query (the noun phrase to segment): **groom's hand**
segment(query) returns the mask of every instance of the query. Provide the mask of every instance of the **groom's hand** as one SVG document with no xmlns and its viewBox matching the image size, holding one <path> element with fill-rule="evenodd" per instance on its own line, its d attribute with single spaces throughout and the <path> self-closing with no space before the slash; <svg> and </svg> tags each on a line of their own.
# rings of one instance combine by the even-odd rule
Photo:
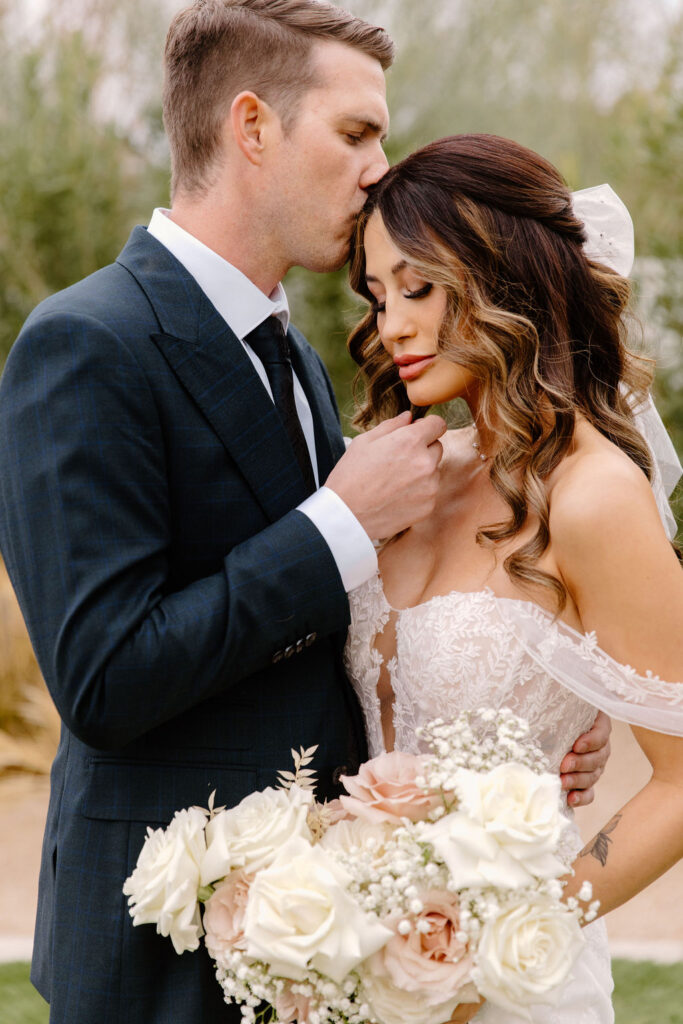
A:
<svg viewBox="0 0 683 1024">
<path fill-rule="evenodd" d="M 411 424 L 411 413 L 406 412 L 383 423 L 354 439 L 324 484 L 337 493 L 373 540 L 389 538 L 430 515 L 435 505 L 439 479 L 439 466 L 443 453 L 439 438 L 446 432 L 446 424 L 439 416 L 431 415 Z"/>
<path fill-rule="evenodd" d="M 562 788 L 569 791 L 568 802 L 572 807 L 585 806 L 594 800 L 594 786 L 604 771 L 610 752 L 610 743 L 611 721 L 605 713 L 599 712 L 590 731 L 581 735 L 574 744 L 572 749 L 564 758 L 560 767 Z"/>
</svg>

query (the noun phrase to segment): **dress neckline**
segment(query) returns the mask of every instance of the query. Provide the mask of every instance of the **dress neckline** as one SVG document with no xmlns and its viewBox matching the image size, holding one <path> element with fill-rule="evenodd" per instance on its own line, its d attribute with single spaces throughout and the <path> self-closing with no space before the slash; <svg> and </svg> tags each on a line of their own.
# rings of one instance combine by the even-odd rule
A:
<svg viewBox="0 0 683 1024">
<path fill-rule="evenodd" d="M 535 602 L 521 598 L 513 598 L 497 595 L 490 586 L 476 590 L 466 591 L 455 588 L 446 593 L 434 595 L 426 600 L 404 608 L 398 608 L 389 603 L 385 590 L 381 572 L 378 568 L 374 578 L 382 601 L 386 609 L 400 617 L 413 612 L 417 612 L 439 602 L 445 602 L 455 598 L 488 599 L 497 604 L 514 606 L 527 615 L 539 616 L 551 627 L 560 632 L 565 631 L 576 641 L 582 643 L 588 642 L 598 647 L 603 655 L 618 664 L 615 659 L 600 648 L 595 630 L 582 632 L 564 621 L 555 617 L 552 613 Z"/>
<path fill-rule="evenodd" d="M 564 636 L 578 646 L 581 651 L 602 660 L 604 666 L 609 666 L 619 671 L 628 673 L 629 677 L 649 683 L 663 683 L 667 686 L 683 686 L 683 680 L 676 683 L 664 682 L 659 675 L 649 670 L 643 674 L 629 664 L 619 661 L 601 647 L 595 630 L 581 632 L 574 627 L 560 619 L 556 618 L 546 609 L 534 602 L 520 598 L 510 598 L 497 595 L 490 587 L 472 591 L 463 591 L 455 588 L 447 593 L 435 595 L 425 601 L 402 609 L 396 608 L 390 604 L 386 596 L 381 572 L 377 570 L 376 574 L 367 583 L 374 583 L 386 610 L 395 613 L 399 618 L 410 613 L 417 612 L 439 602 L 446 602 L 455 598 L 487 599 L 495 604 L 516 607 L 522 616 L 542 621 L 551 628 L 554 636 Z"/>
<path fill-rule="evenodd" d="M 588 634 L 581 633 L 569 624 L 554 617 L 551 612 L 535 602 L 519 598 L 513 598 L 497 595 L 490 586 L 468 591 L 454 588 L 443 594 L 437 594 L 414 605 L 399 608 L 392 605 L 387 598 L 384 586 L 384 582 L 380 571 L 378 570 L 375 577 L 379 585 L 379 589 L 386 607 L 391 611 L 400 615 L 425 608 L 431 604 L 448 600 L 454 597 L 487 597 L 496 602 L 506 602 L 511 604 L 520 605 L 536 610 L 544 615 L 552 623 L 558 622 L 579 636 L 584 637 Z"/>
</svg>

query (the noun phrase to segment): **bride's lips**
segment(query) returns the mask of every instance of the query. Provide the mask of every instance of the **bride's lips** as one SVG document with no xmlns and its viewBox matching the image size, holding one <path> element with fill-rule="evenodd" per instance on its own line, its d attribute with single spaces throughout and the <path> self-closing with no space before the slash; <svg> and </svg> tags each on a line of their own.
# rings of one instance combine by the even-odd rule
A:
<svg viewBox="0 0 683 1024">
<path fill-rule="evenodd" d="M 419 375 L 436 357 L 435 355 L 422 356 L 418 355 L 405 355 L 397 356 L 394 360 L 395 364 L 399 367 L 399 376 L 404 380 L 409 380 Z"/>
</svg>

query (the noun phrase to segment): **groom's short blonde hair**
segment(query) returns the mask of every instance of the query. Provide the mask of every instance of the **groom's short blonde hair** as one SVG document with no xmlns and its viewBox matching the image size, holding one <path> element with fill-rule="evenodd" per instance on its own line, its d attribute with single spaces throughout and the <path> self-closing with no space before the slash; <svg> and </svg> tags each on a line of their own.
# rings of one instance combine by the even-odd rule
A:
<svg viewBox="0 0 683 1024">
<path fill-rule="evenodd" d="M 235 95 L 245 90 L 251 90 L 276 109 L 286 131 L 292 129 L 302 95 L 316 84 L 316 66 L 310 55 L 315 42 L 326 40 L 340 42 L 370 55 L 385 69 L 393 62 L 394 44 L 385 31 L 362 20 L 326 0 L 198 0 L 175 16 L 168 31 L 165 51 L 164 122 L 170 145 L 172 170 L 172 195 L 178 188 L 195 193 L 205 188 L 212 164 L 219 152 L 221 129 Z"/>
</svg>

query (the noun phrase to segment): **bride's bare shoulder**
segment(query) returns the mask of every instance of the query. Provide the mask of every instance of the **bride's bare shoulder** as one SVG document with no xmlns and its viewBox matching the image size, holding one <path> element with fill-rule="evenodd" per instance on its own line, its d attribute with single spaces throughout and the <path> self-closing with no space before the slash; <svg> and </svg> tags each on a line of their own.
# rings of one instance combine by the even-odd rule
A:
<svg viewBox="0 0 683 1024">
<path fill-rule="evenodd" d="M 665 679 L 681 679 L 683 649 L 680 640 L 681 610 L 683 606 L 683 572 L 663 526 L 650 484 L 644 472 L 628 457 L 600 435 L 597 439 L 589 432 L 580 437 L 573 453 L 559 466 L 549 494 L 551 547 L 555 565 L 573 600 L 584 630 L 597 632 L 602 648 L 622 663 L 632 665 L 642 672 L 649 668 Z"/>
<path fill-rule="evenodd" d="M 570 545 L 580 543 L 584 552 L 590 550 L 592 539 L 604 547 L 641 537 L 644 532 L 658 536 L 667 543 L 650 483 L 642 469 L 620 449 L 587 423 L 577 430 L 577 441 L 574 452 L 565 459 L 555 472 L 549 490 L 550 530 L 554 545 Z"/>
</svg>

